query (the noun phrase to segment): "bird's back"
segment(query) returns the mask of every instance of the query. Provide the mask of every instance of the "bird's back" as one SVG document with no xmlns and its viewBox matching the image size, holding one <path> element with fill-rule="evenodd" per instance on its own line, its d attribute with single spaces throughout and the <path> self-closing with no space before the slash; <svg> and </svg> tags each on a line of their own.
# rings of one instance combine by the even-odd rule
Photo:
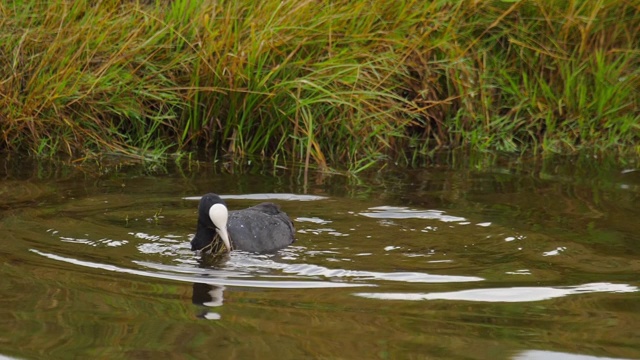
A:
<svg viewBox="0 0 640 360">
<path fill-rule="evenodd" d="M 228 229 L 234 249 L 261 253 L 272 252 L 285 247 L 293 243 L 295 230 L 291 221 L 287 214 L 280 210 L 279 206 L 273 203 L 266 202 L 246 209 L 229 212 Z"/>
</svg>

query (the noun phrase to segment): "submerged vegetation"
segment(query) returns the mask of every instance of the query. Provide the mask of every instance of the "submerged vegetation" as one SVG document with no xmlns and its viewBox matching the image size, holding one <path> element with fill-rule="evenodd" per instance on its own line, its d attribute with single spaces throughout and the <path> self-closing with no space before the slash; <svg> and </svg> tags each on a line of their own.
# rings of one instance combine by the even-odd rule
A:
<svg viewBox="0 0 640 360">
<path fill-rule="evenodd" d="M 324 167 L 338 162 L 359 170 L 383 158 L 410 162 L 436 149 L 456 146 L 507 151 L 567 152 L 585 148 L 640 155 L 640 6 L 629 0 L 414 1 L 296 1 L 282 0 L 66 1 L 17 0 L 0 2 L 0 149 L 47 154 L 65 152 L 76 157 L 112 152 L 140 156 L 151 154 L 183 153 L 203 149 L 215 155 L 260 155 Z"/>
</svg>

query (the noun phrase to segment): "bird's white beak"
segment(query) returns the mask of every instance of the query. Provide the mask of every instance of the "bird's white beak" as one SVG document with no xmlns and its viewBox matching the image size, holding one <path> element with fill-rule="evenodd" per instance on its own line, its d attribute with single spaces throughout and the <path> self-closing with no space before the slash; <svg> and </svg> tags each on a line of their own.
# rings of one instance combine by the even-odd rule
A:
<svg viewBox="0 0 640 360">
<path fill-rule="evenodd" d="M 229 238 L 228 232 L 226 226 L 222 228 L 218 228 L 217 231 L 224 244 L 228 251 L 231 251 L 231 244 Z"/>
<path fill-rule="evenodd" d="M 225 205 L 219 203 L 211 206 L 209 210 L 209 216 L 211 220 L 215 226 L 217 231 L 223 242 L 228 251 L 232 251 L 228 232 L 227 229 L 228 211 Z"/>
</svg>

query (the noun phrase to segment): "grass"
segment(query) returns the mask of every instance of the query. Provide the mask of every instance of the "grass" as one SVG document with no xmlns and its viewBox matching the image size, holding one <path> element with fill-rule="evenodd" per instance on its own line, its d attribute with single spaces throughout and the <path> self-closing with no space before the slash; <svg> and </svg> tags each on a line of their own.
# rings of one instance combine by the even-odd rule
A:
<svg viewBox="0 0 640 360">
<path fill-rule="evenodd" d="M 356 173 L 386 158 L 410 164 L 438 149 L 462 146 L 482 150 L 565 153 L 584 149 L 640 155 L 640 6 L 629 0 L 505 1 L 331 1 L 322 6 L 312 1 L 249 0 L 231 1 L 186 0 L 164 1 L 63 1 L 18 0 L 0 3 L 0 149 L 48 155 L 62 152 L 80 158 L 111 152 L 147 159 L 173 153 L 205 151 L 215 157 L 257 155 L 322 167 L 347 167 Z"/>
</svg>

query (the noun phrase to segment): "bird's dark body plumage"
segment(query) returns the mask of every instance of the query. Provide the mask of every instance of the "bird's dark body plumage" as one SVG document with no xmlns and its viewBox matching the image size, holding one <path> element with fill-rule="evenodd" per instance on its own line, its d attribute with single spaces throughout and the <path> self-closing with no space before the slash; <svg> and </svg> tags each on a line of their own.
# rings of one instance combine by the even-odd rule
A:
<svg viewBox="0 0 640 360">
<path fill-rule="evenodd" d="M 294 242 L 294 228 L 292 223 L 287 214 L 281 211 L 277 204 L 266 202 L 243 210 L 231 211 L 229 214 L 228 229 L 233 247 L 237 249 L 252 252 L 273 252 L 289 245 Z"/>
</svg>

